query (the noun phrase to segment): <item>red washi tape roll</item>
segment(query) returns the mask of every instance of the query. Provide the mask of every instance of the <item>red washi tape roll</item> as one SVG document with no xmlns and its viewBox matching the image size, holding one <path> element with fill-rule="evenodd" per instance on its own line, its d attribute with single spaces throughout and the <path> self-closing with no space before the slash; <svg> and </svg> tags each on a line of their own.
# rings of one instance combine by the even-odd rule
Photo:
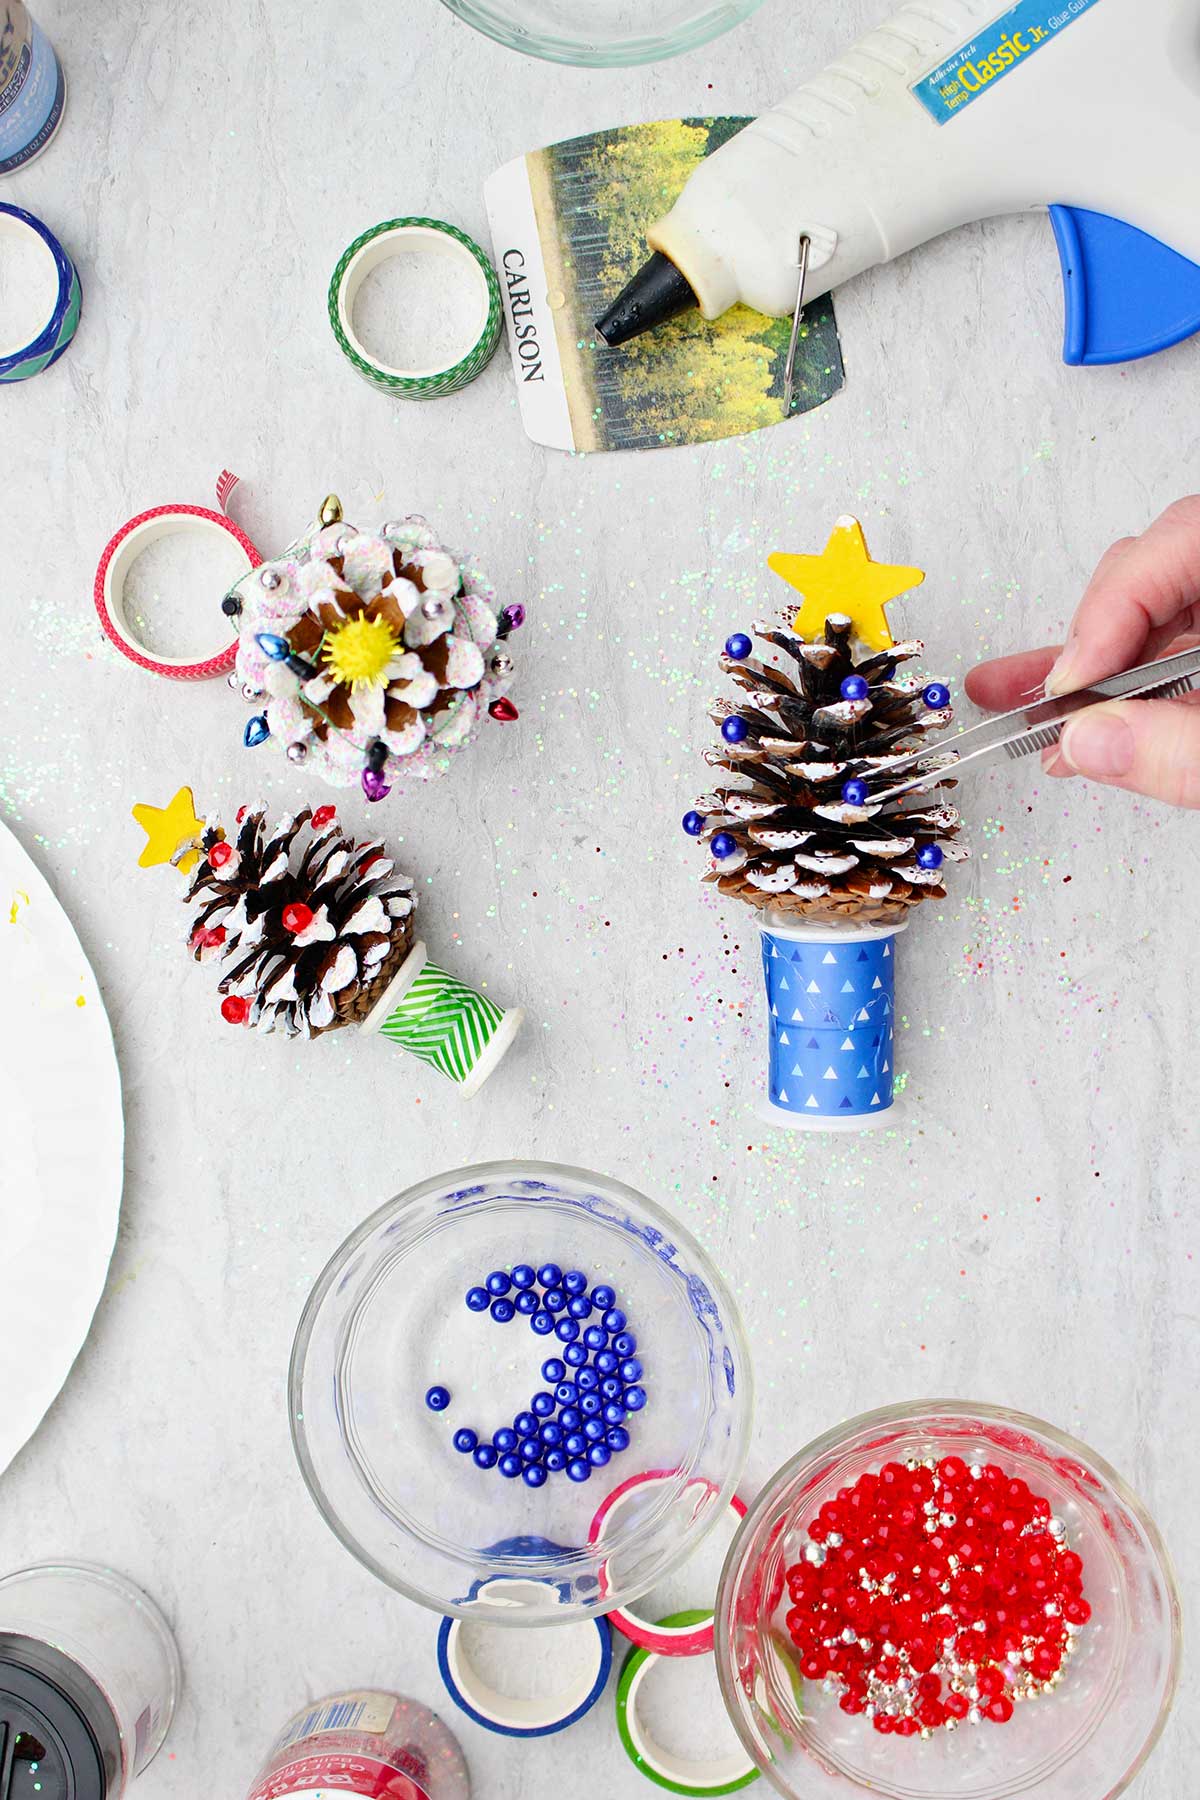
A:
<svg viewBox="0 0 1200 1800">
<path fill-rule="evenodd" d="M 637 1646 L 664 1656 L 693 1656 L 712 1652 L 714 1645 L 714 1618 L 711 1611 L 699 1622 L 687 1625 L 666 1626 L 644 1619 L 627 1606 L 613 1609 L 606 1614 L 614 1628 Z M 631 1477 L 611 1490 L 596 1512 L 589 1529 L 589 1543 L 594 1545 L 602 1538 L 613 1512 L 633 1494 L 645 1488 L 677 1481 L 678 1471 L 652 1470 Z M 729 1502 L 729 1513 L 736 1526 L 746 1514 L 747 1504 L 735 1494 Z M 693 1487 L 701 1489 L 706 1499 L 715 1492 L 715 1485 L 706 1477 L 693 1477 L 685 1486 L 684 1492 Z M 608 1591 L 607 1565 L 602 1563 L 599 1572 L 599 1583 L 602 1594 Z"/>
<path fill-rule="evenodd" d="M 94 587 L 94 601 L 103 631 L 116 648 L 136 665 L 158 675 L 185 680 L 203 679 L 223 673 L 234 666 L 238 639 L 201 662 L 153 654 L 141 643 L 132 628 L 124 597 L 125 584 L 134 561 L 151 543 L 180 532 L 220 533 L 223 543 L 231 539 L 245 556 L 248 571 L 260 566 L 264 558 L 249 538 L 224 512 L 183 504 L 161 506 L 139 514 L 122 526 L 107 543 L 97 570 Z M 237 479 L 223 471 L 216 488 L 223 504 Z"/>
</svg>

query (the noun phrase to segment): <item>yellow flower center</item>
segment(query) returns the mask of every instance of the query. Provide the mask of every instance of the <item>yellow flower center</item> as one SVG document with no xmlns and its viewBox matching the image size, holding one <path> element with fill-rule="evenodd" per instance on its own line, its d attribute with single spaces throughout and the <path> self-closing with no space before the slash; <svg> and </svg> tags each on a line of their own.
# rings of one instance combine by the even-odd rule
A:
<svg viewBox="0 0 1200 1800">
<path fill-rule="evenodd" d="M 398 638 L 392 626 L 382 618 L 356 617 L 326 632 L 321 656 L 339 682 L 353 688 L 383 685 L 389 664 L 398 647 Z"/>
</svg>

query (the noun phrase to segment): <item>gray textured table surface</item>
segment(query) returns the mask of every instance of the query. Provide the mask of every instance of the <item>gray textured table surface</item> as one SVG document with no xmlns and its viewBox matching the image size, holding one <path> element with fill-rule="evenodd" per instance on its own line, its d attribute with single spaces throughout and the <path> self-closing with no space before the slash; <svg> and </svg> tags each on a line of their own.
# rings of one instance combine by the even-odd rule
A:
<svg viewBox="0 0 1200 1800">
<path fill-rule="evenodd" d="M 52 223 L 79 259 L 87 298 L 79 339 L 55 371 L 5 393 L 0 409 L 5 665 L 1 786 L 5 815 L 54 880 L 105 986 L 125 1080 L 129 1178 L 113 1276 L 85 1353 L 45 1425 L 0 1483 L 0 1567 L 53 1552 L 111 1560 L 158 1595 L 178 1627 L 189 1687 L 166 1753 L 138 1789 L 140 1800 L 241 1793 L 273 1730 L 309 1693 L 382 1680 L 438 1701 L 433 1619 L 384 1592 L 339 1549 L 304 1496 L 290 1453 L 282 1385 L 293 1328 L 308 1285 L 347 1229 L 387 1194 L 436 1169 L 513 1152 L 604 1167 L 674 1208 L 711 1250 L 737 1290 L 753 1340 L 760 1399 L 747 1488 L 838 1417 L 897 1398 L 946 1392 L 1011 1403 L 1077 1432 L 1125 1472 L 1160 1521 L 1189 1598 L 1196 1586 L 1195 1323 L 1195 821 L 1149 805 L 1005 770 L 964 793 L 975 856 L 906 940 L 900 1001 L 905 1110 L 894 1133 L 829 1141 L 769 1133 L 751 1112 L 762 1057 L 753 921 L 704 897 L 677 818 L 702 786 L 712 652 L 725 633 L 779 598 L 766 553 L 819 546 L 837 513 L 857 511 L 877 557 L 926 567 L 926 586 L 893 612 L 953 683 L 981 654 L 1054 638 L 1101 549 L 1196 483 L 1198 342 L 1141 365 L 1084 372 L 1060 364 L 1060 282 L 1048 223 L 1035 216 L 964 230 L 839 295 L 847 386 L 828 406 L 782 429 L 701 449 L 571 460 L 525 441 L 504 356 L 459 398 L 412 408 L 372 393 L 341 361 L 324 319 L 327 276 L 348 240 L 378 218 L 428 210 L 486 238 L 480 183 L 497 164 L 533 144 L 631 119 L 762 107 L 885 10 L 768 0 L 756 20 L 700 52 L 641 72 L 587 73 L 528 62 L 473 34 L 434 1 L 184 6 L 38 6 L 70 72 L 68 119 L 53 151 L 3 189 Z M 169 686 L 123 663 L 98 634 L 89 591 L 103 542 L 131 512 L 176 498 L 205 503 L 223 464 L 246 477 L 243 522 L 263 544 L 280 544 L 332 486 L 359 523 L 418 509 L 481 552 L 504 594 L 529 606 L 514 696 L 522 712 L 407 811 L 397 795 L 382 821 L 427 889 L 425 935 L 463 972 L 530 1010 L 522 1043 L 470 1107 L 410 1063 L 369 1085 L 351 1048 L 261 1043 L 225 1028 L 182 952 L 169 884 L 133 869 L 139 841 L 127 810 L 186 781 L 218 804 L 246 794 L 241 708 L 222 683 Z M 552 1794 L 561 1778 L 640 1792 L 603 1707 L 551 1752 L 460 1729 L 482 1794 Z M 1136 1797 L 1175 1800 L 1196 1765 L 1200 1719 L 1190 1681 Z M 274 760 L 249 777 L 269 797 L 295 790 Z"/>
</svg>

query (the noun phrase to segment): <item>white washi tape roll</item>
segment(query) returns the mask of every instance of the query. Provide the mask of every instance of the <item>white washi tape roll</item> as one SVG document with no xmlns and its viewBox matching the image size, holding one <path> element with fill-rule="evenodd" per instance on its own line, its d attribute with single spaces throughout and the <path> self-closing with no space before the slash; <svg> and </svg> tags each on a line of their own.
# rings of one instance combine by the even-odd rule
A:
<svg viewBox="0 0 1200 1800">
<path fill-rule="evenodd" d="M 476 1723 L 497 1734 L 525 1739 L 560 1732 L 584 1716 L 602 1695 L 612 1668 L 611 1631 L 603 1617 L 559 1628 L 562 1633 L 585 1634 L 588 1641 L 588 1660 L 581 1673 L 559 1692 L 526 1700 L 499 1693 L 480 1675 L 467 1656 L 463 1642 L 464 1619 L 444 1618 L 438 1633 L 438 1666 L 450 1698 Z M 486 1595 L 494 1601 L 502 1589 L 539 1588 L 541 1583 L 502 1578 L 481 1585 L 478 1598 Z M 521 1634 L 511 1631 L 507 1634 L 517 1649 Z"/>
</svg>

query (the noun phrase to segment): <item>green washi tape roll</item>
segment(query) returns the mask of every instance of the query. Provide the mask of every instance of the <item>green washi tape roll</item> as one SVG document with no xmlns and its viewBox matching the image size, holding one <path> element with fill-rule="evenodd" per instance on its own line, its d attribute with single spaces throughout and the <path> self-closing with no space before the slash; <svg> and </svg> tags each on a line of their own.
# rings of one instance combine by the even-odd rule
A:
<svg viewBox="0 0 1200 1800">
<path fill-rule="evenodd" d="M 757 1779 L 760 1772 L 743 1752 L 705 1761 L 686 1760 L 665 1750 L 648 1736 L 638 1716 L 637 1703 L 639 1688 L 654 1666 L 667 1659 L 658 1653 L 639 1648 L 632 1651 L 623 1664 L 616 1696 L 616 1715 L 618 1730 L 624 1750 L 640 1772 L 657 1785 L 675 1794 L 695 1796 L 716 1796 L 735 1792 Z M 656 1622 L 661 1627 L 687 1627 L 711 1621 L 713 1611 L 700 1609 L 676 1613 Z"/>
<path fill-rule="evenodd" d="M 364 378 L 386 392 L 410 400 L 424 400 L 453 393 L 473 381 L 491 359 L 499 343 L 504 319 L 498 275 L 481 248 L 467 235 L 449 223 L 422 217 L 405 217 L 384 222 L 363 233 L 346 250 L 335 267 L 328 294 L 328 312 L 334 334 L 345 356 Z M 465 331 L 461 353 L 448 363 L 408 369 L 392 367 L 375 358 L 356 334 L 353 319 L 354 300 L 364 280 L 375 268 L 392 257 L 415 255 L 438 258 L 445 266 L 448 279 L 460 281 L 472 298 L 476 311 Z"/>
<path fill-rule="evenodd" d="M 416 943 L 384 995 L 360 1027 L 365 1033 L 380 1033 L 454 1082 L 465 1098 L 474 1094 L 497 1066 L 514 1039 L 524 1016 L 522 1009 L 504 1009 L 428 959 L 423 943 Z"/>
</svg>

